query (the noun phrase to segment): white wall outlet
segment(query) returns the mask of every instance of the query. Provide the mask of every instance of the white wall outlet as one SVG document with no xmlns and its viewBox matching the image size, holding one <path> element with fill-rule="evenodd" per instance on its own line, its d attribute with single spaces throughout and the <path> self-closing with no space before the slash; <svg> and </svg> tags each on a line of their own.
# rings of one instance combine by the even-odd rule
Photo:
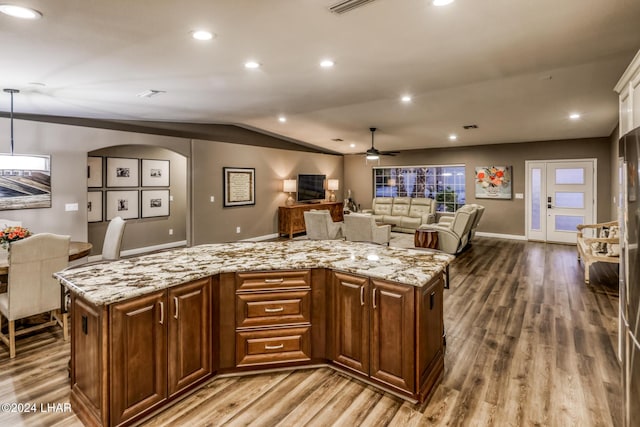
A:
<svg viewBox="0 0 640 427">
<path fill-rule="evenodd" d="M 524 194 L 522 193 L 515 193 L 515 199 L 524 199 Z"/>
<path fill-rule="evenodd" d="M 169 235 L 173 235 L 173 229 L 169 229 Z"/>
<path fill-rule="evenodd" d="M 65 204 L 65 211 L 78 211 L 78 203 L 67 203 L 69 204 Z"/>
<path fill-rule="evenodd" d="M 237 226 L 239 227 L 236 227 L 236 232 L 238 235 L 241 231 L 241 227 Z"/>
<path fill-rule="evenodd" d="M 213 203 L 215 202 L 215 198 L 214 196 L 210 196 L 210 202 Z"/>
</svg>

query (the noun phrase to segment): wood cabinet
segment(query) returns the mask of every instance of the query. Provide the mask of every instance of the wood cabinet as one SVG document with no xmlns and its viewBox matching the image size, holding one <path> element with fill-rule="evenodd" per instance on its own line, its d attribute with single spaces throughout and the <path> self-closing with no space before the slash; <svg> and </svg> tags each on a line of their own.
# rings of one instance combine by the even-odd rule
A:
<svg viewBox="0 0 640 427">
<path fill-rule="evenodd" d="M 375 381 L 417 398 L 424 396 L 442 372 L 443 364 L 442 317 L 442 278 L 437 279 L 426 289 L 410 287 L 384 281 L 335 272 L 333 276 L 334 296 L 334 363 L 362 374 Z M 416 296 L 419 300 L 416 305 Z"/>
<path fill-rule="evenodd" d="M 311 357 L 311 273 L 309 269 L 299 271 L 289 271 L 246 273 L 237 273 L 236 278 L 236 367 L 263 366 L 284 363 L 309 361 Z"/>
<path fill-rule="evenodd" d="M 303 204 L 288 206 L 280 206 L 278 213 L 278 231 L 279 235 L 287 235 L 291 239 L 295 233 L 300 233 L 306 231 L 303 212 L 311 210 L 329 210 L 334 222 L 339 222 L 344 220 L 343 211 L 343 202 L 322 202 L 324 203 Z"/>
<path fill-rule="evenodd" d="M 640 127 L 640 51 L 639 51 L 626 70 L 615 87 L 615 91 L 619 94 L 619 138 L 634 129 Z"/>
<path fill-rule="evenodd" d="M 422 401 L 440 380 L 444 367 L 442 306 L 443 277 L 435 277 L 425 287 L 417 287 L 323 269 L 224 273 L 98 308 L 72 292 L 72 379 L 71 402 L 75 412 L 85 425 L 129 425 L 173 402 L 211 377 L 215 366 L 219 373 L 322 363 L 340 367 L 357 377 L 411 399 Z"/>
<path fill-rule="evenodd" d="M 111 305 L 104 311 L 93 307 L 75 296 L 72 303 L 74 319 L 72 331 L 72 341 L 75 346 L 72 356 L 72 400 L 79 417 L 85 424 L 118 425 L 132 422 L 196 383 L 212 374 L 212 353 L 211 278 L 206 278 Z"/>
</svg>

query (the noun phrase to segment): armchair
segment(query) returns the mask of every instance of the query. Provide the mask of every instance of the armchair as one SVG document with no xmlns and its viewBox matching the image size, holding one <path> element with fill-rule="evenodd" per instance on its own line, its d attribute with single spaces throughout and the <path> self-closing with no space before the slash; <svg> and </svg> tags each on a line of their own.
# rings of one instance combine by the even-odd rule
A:
<svg viewBox="0 0 640 427">
<path fill-rule="evenodd" d="M 0 338 L 9 348 L 10 358 L 15 358 L 15 337 L 29 332 L 58 324 L 62 326 L 64 339 L 68 340 L 68 314 L 61 314 L 60 284 L 52 277 L 53 273 L 64 269 L 68 265 L 69 247 L 70 237 L 46 233 L 41 233 L 19 241 L 11 243 L 11 255 L 9 261 L 8 288 L 6 293 L 0 294 L 0 330 L 3 317 L 8 320 L 8 336 L 0 331 Z M 49 321 L 15 331 L 15 320 L 47 312 L 51 313 Z"/>
<path fill-rule="evenodd" d="M 470 231 L 476 216 L 477 209 L 470 205 L 464 205 L 456 211 L 453 217 L 450 221 L 442 222 L 435 224 L 422 224 L 419 229 L 434 230 L 438 232 L 438 249 L 451 254 L 456 254 L 463 250 L 468 243 Z"/>
<path fill-rule="evenodd" d="M 469 205 L 476 208 L 476 213 L 469 235 L 469 242 L 471 242 L 475 235 L 476 229 L 483 214 L 485 209 L 485 207 L 481 205 L 475 204 L 471 204 Z"/>
<path fill-rule="evenodd" d="M 343 222 L 333 222 L 331 215 L 328 210 L 312 210 L 303 212 L 305 223 L 305 227 L 308 238 L 314 240 L 324 240 L 343 239 L 343 234 L 342 232 Z"/>
<path fill-rule="evenodd" d="M 350 214 L 344 217 L 344 230 L 346 241 L 367 242 L 371 242 L 379 244 L 389 244 L 390 239 L 391 227 L 390 225 L 377 225 L 373 216 L 369 215 Z"/>
</svg>

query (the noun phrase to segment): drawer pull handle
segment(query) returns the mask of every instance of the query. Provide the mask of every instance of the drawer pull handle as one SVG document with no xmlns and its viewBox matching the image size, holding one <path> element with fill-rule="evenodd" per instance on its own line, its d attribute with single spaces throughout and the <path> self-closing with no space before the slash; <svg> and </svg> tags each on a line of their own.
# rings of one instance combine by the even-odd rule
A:
<svg viewBox="0 0 640 427">
<path fill-rule="evenodd" d="M 163 302 L 159 302 L 160 310 L 160 319 L 159 323 L 162 324 L 164 323 L 164 306 Z"/>
<path fill-rule="evenodd" d="M 273 350 L 282 349 L 284 348 L 284 344 L 281 343 L 281 344 L 273 346 L 271 345 L 265 345 L 265 350 Z"/>
<path fill-rule="evenodd" d="M 267 283 L 280 283 L 284 282 L 284 278 L 279 278 L 277 279 L 265 279 L 264 282 Z"/>
<path fill-rule="evenodd" d="M 364 286 L 360 286 L 360 300 L 361 306 L 364 306 Z"/>
<path fill-rule="evenodd" d="M 177 319 L 178 319 L 179 315 L 179 302 L 178 297 L 174 297 L 174 303 L 175 311 L 174 318 Z"/>
<path fill-rule="evenodd" d="M 273 313 L 280 312 L 284 311 L 284 307 L 280 306 L 282 307 L 272 308 L 266 308 L 263 310 L 267 313 Z"/>
<path fill-rule="evenodd" d="M 376 300 L 377 288 L 374 288 L 373 291 L 373 309 L 377 309 Z"/>
</svg>

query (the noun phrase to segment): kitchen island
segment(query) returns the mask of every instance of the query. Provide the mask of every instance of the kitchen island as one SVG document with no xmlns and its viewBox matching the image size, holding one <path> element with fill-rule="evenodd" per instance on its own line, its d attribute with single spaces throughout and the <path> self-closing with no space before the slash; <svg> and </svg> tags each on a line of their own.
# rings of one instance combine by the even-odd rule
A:
<svg viewBox="0 0 640 427">
<path fill-rule="evenodd" d="M 368 383 L 412 401 L 424 401 L 440 380 L 444 366 L 443 325 L 443 270 L 454 257 L 435 251 L 398 249 L 369 244 L 338 241 L 291 241 L 285 242 L 236 243 L 203 245 L 62 271 L 55 275 L 71 293 L 72 339 L 71 404 L 78 417 L 87 425 L 124 425 L 136 422 L 198 388 L 216 375 L 258 372 L 267 369 L 326 364 Z"/>
</svg>

